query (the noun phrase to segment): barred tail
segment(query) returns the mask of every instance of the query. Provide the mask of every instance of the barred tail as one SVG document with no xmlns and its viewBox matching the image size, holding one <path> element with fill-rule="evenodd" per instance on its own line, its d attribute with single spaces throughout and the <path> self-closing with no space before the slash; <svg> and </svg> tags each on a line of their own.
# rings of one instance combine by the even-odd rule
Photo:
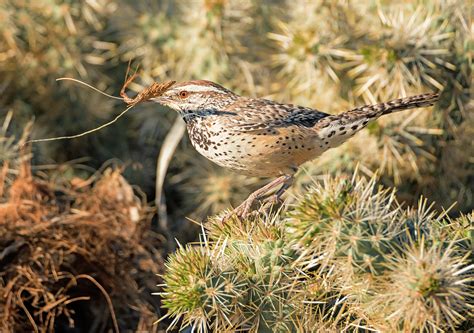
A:
<svg viewBox="0 0 474 333">
<path fill-rule="evenodd" d="M 343 142 L 367 125 L 372 120 L 374 120 L 383 115 L 408 109 L 431 106 L 438 100 L 440 94 L 434 93 L 425 94 L 392 100 L 387 102 L 359 107 L 337 115 L 333 115 L 322 118 L 316 125 L 315 128 L 318 132 L 318 136 L 328 148 L 335 147 Z"/>
<path fill-rule="evenodd" d="M 437 101 L 439 97 L 439 93 L 426 93 L 428 94 L 417 95 L 404 98 L 397 99 L 382 103 L 372 105 L 368 105 L 361 107 L 353 109 L 344 113 L 343 115 L 370 118 L 375 118 L 379 116 L 395 112 L 413 108 L 417 108 L 431 106 Z"/>
</svg>

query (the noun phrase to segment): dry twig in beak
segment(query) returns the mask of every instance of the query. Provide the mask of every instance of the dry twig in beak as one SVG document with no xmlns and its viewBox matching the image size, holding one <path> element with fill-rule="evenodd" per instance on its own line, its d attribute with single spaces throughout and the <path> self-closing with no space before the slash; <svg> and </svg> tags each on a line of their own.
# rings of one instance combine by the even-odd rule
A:
<svg viewBox="0 0 474 333">
<path fill-rule="evenodd" d="M 121 99 L 129 106 L 112 120 L 95 128 L 79 134 L 66 136 L 38 139 L 26 141 L 24 144 L 30 143 L 61 140 L 77 138 L 95 132 L 108 126 L 114 123 L 132 108 L 138 104 L 146 101 L 152 98 L 160 96 L 177 82 L 175 81 L 167 81 L 163 83 L 154 82 L 153 84 L 139 92 L 138 95 L 132 98 L 127 95 L 125 91 L 129 85 L 135 78 L 137 74 L 136 72 L 127 78 L 130 66 L 127 70 L 126 79 L 120 92 L 122 98 L 109 95 L 90 85 L 77 79 L 69 78 L 60 78 L 56 81 L 67 80 L 79 83 L 110 98 Z"/>
<path fill-rule="evenodd" d="M 127 95 L 125 91 L 129 85 L 136 77 L 137 73 L 134 74 L 127 78 L 124 83 L 120 92 L 120 96 L 123 98 L 124 102 L 130 105 L 137 105 L 137 104 L 148 100 L 152 98 L 161 96 L 165 92 L 172 86 L 177 82 L 175 81 L 166 81 L 162 83 L 154 82 L 153 84 L 139 92 L 138 95 L 133 98 L 131 98 Z"/>
</svg>

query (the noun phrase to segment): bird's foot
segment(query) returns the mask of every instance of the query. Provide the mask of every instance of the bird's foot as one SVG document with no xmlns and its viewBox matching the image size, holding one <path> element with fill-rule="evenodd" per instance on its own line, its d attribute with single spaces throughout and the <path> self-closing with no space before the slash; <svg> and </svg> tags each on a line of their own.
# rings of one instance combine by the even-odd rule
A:
<svg viewBox="0 0 474 333">
<path fill-rule="evenodd" d="M 228 220 L 232 217 L 235 216 L 239 218 L 239 219 L 243 219 L 247 218 L 250 214 L 251 210 L 251 208 L 253 204 L 257 198 L 251 196 L 248 198 L 241 204 L 233 210 L 229 212 L 224 216 L 223 221 L 224 222 Z"/>
<path fill-rule="evenodd" d="M 284 202 L 283 201 L 280 194 L 276 193 L 278 194 L 274 194 L 268 197 L 263 200 L 259 210 L 259 212 L 264 212 L 268 210 L 271 207 L 277 204 L 281 204 Z"/>
<path fill-rule="evenodd" d="M 247 218 L 251 212 L 251 208 L 254 202 L 266 194 L 272 189 L 276 186 L 283 184 L 283 186 L 273 195 L 264 200 L 261 208 L 254 213 L 258 214 L 261 213 L 263 209 L 280 201 L 281 196 L 291 184 L 293 180 L 293 176 L 289 175 L 284 175 L 277 178 L 268 184 L 259 189 L 253 193 L 240 205 L 236 208 L 225 215 L 222 221 L 224 222 L 228 220 L 233 216 L 237 216 L 238 218 L 243 219 Z"/>
<path fill-rule="evenodd" d="M 228 213 L 224 216 L 223 221 L 229 220 L 232 216 L 236 216 L 240 219 L 245 219 L 254 214 L 260 214 L 265 212 L 271 207 L 276 204 L 280 204 L 284 202 L 283 201 L 280 194 L 274 194 L 261 201 L 260 208 L 254 211 L 251 211 L 252 204 L 256 201 L 260 199 L 251 197 L 247 199 L 240 205 L 233 210 Z"/>
</svg>

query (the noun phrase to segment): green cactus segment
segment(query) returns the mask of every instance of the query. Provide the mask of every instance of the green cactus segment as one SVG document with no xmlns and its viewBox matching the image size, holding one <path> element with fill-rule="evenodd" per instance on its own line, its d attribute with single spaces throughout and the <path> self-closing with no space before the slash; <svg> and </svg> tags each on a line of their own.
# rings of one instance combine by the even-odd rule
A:
<svg viewBox="0 0 474 333">
<path fill-rule="evenodd" d="M 426 332 L 462 329 L 473 325 L 474 293 L 474 263 L 472 255 L 472 214 L 452 220 L 433 211 L 423 198 L 416 208 L 402 208 L 394 198 L 394 191 L 377 186 L 376 178 L 368 179 L 355 175 L 352 179 L 326 177 L 322 183 L 313 183 L 306 195 L 285 211 L 250 218 L 246 220 L 232 219 L 222 222 L 217 217 L 209 220 L 198 246 L 181 248 L 169 258 L 164 281 L 163 304 L 169 311 L 167 315 L 175 318 L 174 325 L 193 327 L 196 331 L 307 332 L 352 330 L 356 328 L 383 331 L 415 331 Z"/>
<path fill-rule="evenodd" d="M 238 306 L 247 296 L 246 282 L 238 271 L 231 269 L 223 270 L 218 267 L 215 253 L 211 254 L 203 247 L 188 247 L 180 249 L 170 257 L 168 264 L 168 272 L 164 277 L 165 288 L 163 294 L 163 307 L 168 309 L 168 315 L 176 316 L 177 320 L 183 316 L 185 324 L 195 326 L 204 331 L 207 327 L 207 322 L 214 321 L 220 326 L 232 325 L 238 310 Z"/>
<path fill-rule="evenodd" d="M 163 306 L 177 312 L 191 312 L 204 305 L 204 297 L 207 280 L 212 273 L 212 268 L 210 265 L 210 259 L 201 248 L 197 248 L 187 247 L 189 248 L 177 250 L 179 251 L 171 256 L 168 263 L 168 273 L 165 277 L 166 288 L 174 290 L 163 300 Z"/>
<path fill-rule="evenodd" d="M 344 180 L 326 179 L 325 183 L 312 188 L 306 196 L 288 214 L 287 226 L 293 238 L 300 244 L 311 247 L 318 251 L 330 251 L 328 258 L 350 262 L 355 269 L 374 274 L 380 274 L 384 269 L 384 256 L 394 251 L 392 240 L 398 234 L 394 222 L 400 213 L 394 203 L 394 192 L 376 188 L 375 177 L 368 182 L 361 180 Z"/>
<path fill-rule="evenodd" d="M 402 255 L 391 257 L 390 272 L 386 277 L 386 283 L 382 284 L 383 288 L 379 288 L 378 295 L 374 298 L 372 306 L 376 308 L 381 308 L 386 315 L 385 320 L 391 320 L 398 324 L 403 331 L 412 331 L 416 330 L 429 331 L 435 328 L 441 330 L 456 331 L 462 324 L 472 320 L 472 313 L 474 305 L 472 300 L 474 276 L 474 266 L 471 261 L 467 260 L 467 256 L 461 256 L 457 254 L 453 247 L 445 248 L 442 243 L 430 246 L 416 245 L 407 247 Z"/>
<path fill-rule="evenodd" d="M 244 329 L 254 332 L 283 332 L 294 331 L 301 325 L 306 301 L 317 302 L 317 307 L 324 306 L 329 299 L 328 289 L 324 286 L 324 278 L 305 270 L 316 266 L 316 260 L 304 254 L 284 238 L 285 225 L 277 219 L 266 221 L 239 221 L 235 219 L 220 224 L 211 220 L 208 226 L 210 235 L 216 236 L 218 231 L 222 232 L 222 238 L 203 241 L 200 246 L 181 248 L 168 261 L 168 271 L 164 278 L 163 306 L 169 310 L 168 315 L 182 320 L 182 326 L 191 326 L 200 331 L 215 331 Z M 252 230 L 249 222 L 255 223 Z"/>
</svg>

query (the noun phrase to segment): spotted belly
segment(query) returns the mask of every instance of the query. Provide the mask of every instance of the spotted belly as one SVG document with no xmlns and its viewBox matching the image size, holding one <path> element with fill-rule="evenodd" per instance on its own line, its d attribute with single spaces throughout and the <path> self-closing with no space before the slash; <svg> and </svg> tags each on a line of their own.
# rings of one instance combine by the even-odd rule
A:
<svg viewBox="0 0 474 333">
<path fill-rule="evenodd" d="M 359 118 L 344 123 L 333 117 L 327 126 L 308 127 L 304 125 L 292 124 L 282 124 L 278 127 L 262 127 L 255 129 L 246 129 L 241 127 L 242 121 L 237 121 L 230 116 L 216 115 L 208 115 L 204 117 L 197 117 L 189 121 L 187 125 L 190 140 L 197 151 L 210 160 L 221 166 L 243 174 L 265 177 L 271 177 L 283 174 L 290 174 L 303 163 L 316 158 L 327 150 L 338 146 L 368 124 L 369 119 Z"/>
<path fill-rule="evenodd" d="M 318 140 L 311 139 L 302 135 L 297 135 L 291 136 L 280 131 L 275 135 L 255 135 L 243 133 L 238 133 L 227 130 L 224 130 L 219 133 L 206 137 L 206 139 L 190 136 L 193 145 L 198 152 L 213 162 L 223 167 L 239 173 L 253 176 L 268 177 L 277 176 L 283 174 L 291 174 L 301 164 L 318 156 L 325 150 L 324 145 L 320 145 Z"/>
</svg>

